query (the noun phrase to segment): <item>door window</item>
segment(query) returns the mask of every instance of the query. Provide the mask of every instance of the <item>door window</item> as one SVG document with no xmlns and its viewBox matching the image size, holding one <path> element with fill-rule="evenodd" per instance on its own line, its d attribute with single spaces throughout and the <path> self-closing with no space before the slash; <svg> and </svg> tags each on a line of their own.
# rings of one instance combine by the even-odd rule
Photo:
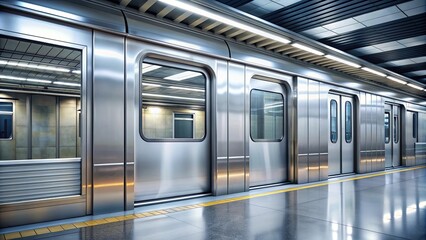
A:
<svg viewBox="0 0 426 240">
<path fill-rule="evenodd" d="M 206 127 L 206 110 L 206 77 L 202 72 L 187 68 L 176 67 L 152 62 L 143 62 L 141 68 L 142 75 L 140 88 L 141 90 L 141 120 L 140 131 L 142 136 L 149 141 L 171 141 L 180 140 L 200 141 L 205 137 Z"/>
<path fill-rule="evenodd" d="M 250 98 L 250 118 L 251 138 L 255 141 L 282 141 L 284 134 L 284 100 L 283 95 L 278 93 L 270 92 L 259 90 L 252 90 Z"/>
<path fill-rule="evenodd" d="M 348 144 L 349 143 L 352 141 L 352 104 L 348 101 L 346 101 L 345 104 L 345 140 Z"/>
<path fill-rule="evenodd" d="M 337 103 L 335 100 L 331 100 L 330 105 L 330 139 L 332 143 L 336 143 L 338 139 L 338 126 L 337 107 Z"/>
<path fill-rule="evenodd" d="M 0 139 L 3 139 L 12 140 L 13 124 L 13 103 L 9 102 L 0 102 Z"/>
<path fill-rule="evenodd" d="M 385 136 L 385 142 L 386 144 L 390 142 L 390 114 L 389 112 L 385 112 L 384 117 Z"/>
<path fill-rule="evenodd" d="M 393 134 L 394 143 L 398 143 L 399 141 L 399 129 L 398 116 L 396 115 L 394 115 L 393 131 L 394 136 Z"/>
</svg>

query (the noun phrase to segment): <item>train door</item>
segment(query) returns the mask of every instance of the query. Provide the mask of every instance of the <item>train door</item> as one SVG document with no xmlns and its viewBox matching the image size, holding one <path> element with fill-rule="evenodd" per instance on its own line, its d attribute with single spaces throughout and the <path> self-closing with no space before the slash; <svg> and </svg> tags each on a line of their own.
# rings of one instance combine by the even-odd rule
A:
<svg viewBox="0 0 426 240">
<path fill-rule="evenodd" d="M 418 141 L 418 113 L 413 111 L 407 111 L 406 114 L 406 122 L 405 126 L 406 138 L 406 161 L 405 165 L 407 166 L 411 166 L 416 164 L 415 153 L 415 146 Z"/>
<path fill-rule="evenodd" d="M 400 127 L 400 107 L 388 104 L 385 104 L 384 123 L 385 137 L 384 142 L 385 140 L 385 167 L 392 167 L 401 165 L 401 161 L 400 132 L 401 134 Z"/>
<path fill-rule="evenodd" d="M 344 96 L 333 94 L 329 94 L 329 129 L 328 144 L 329 158 L 328 162 L 329 170 L 329 175 L 345 174 L 354 172 L 354 123 L 353 125 L 354 117 L 354 101 L 352 97 Z"/>
<path fill-rule="evenodd" d="M 178 198 L 209 193 L 211 189 L 210 132 L 209 112 L 208 75 L 203 69 L 162 60 L 146 58 L 141 65 L 140 94 L 139 116 L 139 132 L 135 147 L 136 156 L 135 167 L 135 202 L 148 202 L 157 201 L 168 198 Z"/>
<path fill-rule="evenodd" d="M 250 137 L 249 141 L 250 163 L 250 187 L 282 183 L 287 180 L 287 168 L 288 164 L 287 155 L 287 151 L 286 122 L 286 102 L 284 87 L 277 83 L 259 80 L 255 79 L 251 79 L 250 84 L 250 102 L 249 106 L 250 110 Z"/>
</svg>

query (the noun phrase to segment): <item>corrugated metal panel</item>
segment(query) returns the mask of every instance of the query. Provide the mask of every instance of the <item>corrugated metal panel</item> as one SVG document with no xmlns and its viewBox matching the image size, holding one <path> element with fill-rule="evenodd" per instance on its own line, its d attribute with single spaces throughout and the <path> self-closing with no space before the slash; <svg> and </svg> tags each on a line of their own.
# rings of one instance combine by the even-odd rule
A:
<svg viewBox="0 0 426 240">
<path fill-rule="evenodd" d="M 54 159 L 32 160 L 22 160 L 0 161 L 0 204 L 43 199 L 77 195 L 81 195 L 81 159 L 77 158 L 73 159 Z"/>
</svg>

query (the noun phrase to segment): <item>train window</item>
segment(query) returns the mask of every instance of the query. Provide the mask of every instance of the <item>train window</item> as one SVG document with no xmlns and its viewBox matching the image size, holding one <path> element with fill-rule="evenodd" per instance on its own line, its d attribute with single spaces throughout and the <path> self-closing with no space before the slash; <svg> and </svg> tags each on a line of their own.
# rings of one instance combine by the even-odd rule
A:
<svg viewBox="0 0 426 240">
<path fill-rule="evenodd" d="M 331 100 L 330 105 L 330 139 L 332 143 L 336 143 L 338 139 L 338 127 L 337 108 L 337 103 L 335 100 Z"/>
<path fill-rule="evenodd" d="M 258 90 L 252 90 L 250 98 L 250 115 L 251 137 L 253 141 L 282 141 L 284 134 L 284 100 L 282 94 Z"/>
<path fill-rule="evenodd" d="M 385 142 L 386 144 L 390 142 L 390 114 L 389 112 L 385 112 L 384 117 L 385 136 Z"/>
<path fill-rule="evenodd" d="M 202 72 L 190 69 L 179 68 L 151 62 L 142 62 L 141 95 L 141 126 L 140 131 L 143 138 L 148 141 L 200 141 L 205 137 L 206 127 L 206 77 Z"/>
<path fill-rule="evenodd" d="M 345 106 L 345 140 L 348 144 L 349 143 L 352 141 L 352 104 L 348 101 L 346 101 Z"/>
<path fill-rule="evenodd" d="M 81 93 L 82 71 L 83 51 L 79 45 L 72 49 L 72 43 L 66 43 L 67 46 L 2 35 L 0 35 L 0 99 L 13 99 L 13 104 L 9 102 L 0 100 L 0 139 L 13 139 L 14 145 L 6 141 L 0 141 L 0 160 L 44 159 L 63 158 L 81 158 L 81 138 L 79 138 L 79 118 L 78 109 L 82 109 L 81 104 Z"/>
<path fill-rule="evenodd" d="M 417 113 L 413 113 L 413 128 L 412 130 L 413 134 L 413 138 L 417 139 L 417 133 L 418 121 L 417 117 L 418 117 Z"/>
<path fill-rule="evenodd" d="M 396 115 L 394 115 L 393 131 L 394 137 L 393 135 L 394 143 L 398 143 L 399 139 L 399 131 L 398 116 Z"/>
<path fill-rule="evenodd" d="M 13 128 L 13 103 L 9 102 L 0 102 L 0 139 L 5 140 L 12 140 Z"/>
</svg>

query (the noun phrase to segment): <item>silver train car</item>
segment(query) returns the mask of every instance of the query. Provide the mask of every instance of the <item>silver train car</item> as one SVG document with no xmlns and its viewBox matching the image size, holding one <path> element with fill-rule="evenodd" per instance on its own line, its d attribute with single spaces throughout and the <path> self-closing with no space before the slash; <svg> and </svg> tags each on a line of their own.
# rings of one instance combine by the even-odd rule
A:
<svg viewBox="0 0 426 240">
<path fill-rule="evenodd" d="M 0 1 L 0 228 L 58 219 L 128 210 L 141 205 L 208 195 L 222 195 L 247 191 L 251 189 L 289 183 L 297 184 L 320 181 L 344 174 L 365 173 L 384 170 L 391 167 L 412 166 L 426 163 L 426 107 L 414 103 L 403 93 L 355 79 L 341 73 L 280 56 L 259 49 L 151 17 L 89 1 Z M 393 97 L 386 97 L 383 91 L 391 92 Z"/>
</svg>

